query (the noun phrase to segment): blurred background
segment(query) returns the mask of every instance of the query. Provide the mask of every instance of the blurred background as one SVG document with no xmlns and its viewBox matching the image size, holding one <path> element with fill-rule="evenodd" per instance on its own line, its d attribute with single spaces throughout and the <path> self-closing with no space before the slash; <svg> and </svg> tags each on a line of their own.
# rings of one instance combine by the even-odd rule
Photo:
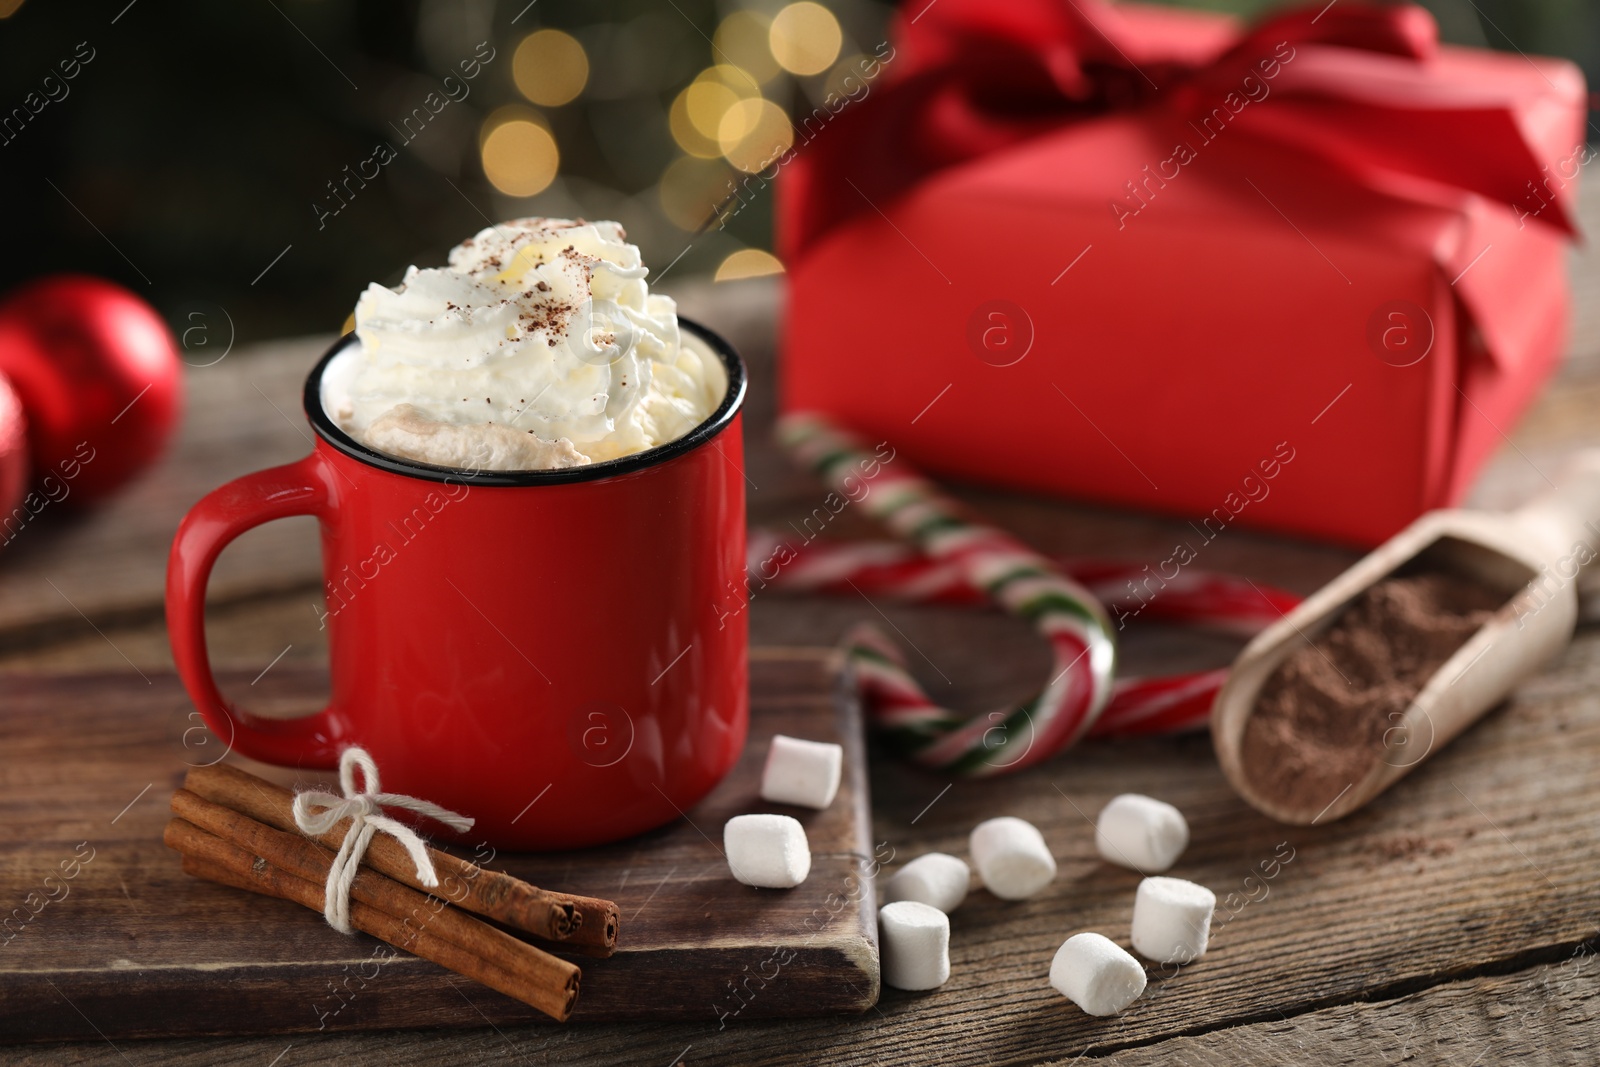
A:
<svg viewBox="0 0 1600 1067">
<path fill-rule="evenodd" d="M 748 192 L 725 223 L 695 237 L 744 173 L 758 171 L 793 139 L 791 123 L 820 105 L 884 42 L 892 5 L 871 0 L 254 0 L 225 4 L 153 0 L 84 4 L 0 0 L 0 233 L 8 254 L 0 262 L 0 288 L 48 270 L 85 270 L 118 280 L 151 299 L 178 332 L 225 309 L 239 342 L 338 329 L 368 281 L 396 282 L 405 264 L 436 265 L 451 245 L 496 219 L 531 214 L 616 218 L 640 246 L 655 275 L 742 277 L 782 270 L 771 254 L 772 190 Z M 1600 0 L 1425 0 L 1449 42 L 1570 57 L 1600 83 Z M 1240 0 L 1190 4 L 1252 16 L 1277 4 Z"/>
</svg>

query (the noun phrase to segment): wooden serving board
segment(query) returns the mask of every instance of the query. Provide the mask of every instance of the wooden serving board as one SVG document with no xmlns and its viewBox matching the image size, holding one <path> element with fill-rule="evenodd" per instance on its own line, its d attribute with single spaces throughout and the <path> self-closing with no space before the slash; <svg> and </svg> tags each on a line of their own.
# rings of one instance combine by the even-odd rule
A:
<svg viewBox="0 0 1600 1067">
<path fill-rule="evenodd" d="M 13 917 L 0 931 L 0 1038 L 33 1039 L 256 1034 L 521 1023 L 543 1019 L 533 1009 L 404 952 L 394 956 L 376 938 L 339 935 L 308 909 L 188 878 L 161 839 L 170 797 L 190 764 L 213 761 L 217 753 L 175 675 L 152 673 L 146 686 L 122 674 L 0 676 L 5 708 L 0 727 L 0 902 Z M 859 711 L 842 685 L 838 654 L 818 648 L 753 649 L 751 740 L 729 778 L 682 820 L 620 844 L 572 853 L 500 855 L 493 864 L 537 885 L 615 899 L 622 915 L 617 954 L 607 960 L 574 957 L 584 971 L 575 1019 L 699 1019 L 715 1030 L 724 1019 L 861 1012 L 878 1002 L 879 982 L 869 805 Z M 814 856 L 808 881 L 791 891 L 756 890 L 733 881 L 720 849 L 722 825 L 735 814 L 784 810 L 804 823 Z M 831 808 L 818 812 L 764 804 L 756 792 L 768 739 L 780 733 L 844 744 L 846 772 Z M 327 684 L 319 671 L 278 669 L 256 684 L 251 695 L 259 706 L 313 706 Z M 248 769 L 292 786 L 329 780 L 239 760 Z M 231 692 L 250 686 L 248 675 L 222 679 Z"/>
</svg>

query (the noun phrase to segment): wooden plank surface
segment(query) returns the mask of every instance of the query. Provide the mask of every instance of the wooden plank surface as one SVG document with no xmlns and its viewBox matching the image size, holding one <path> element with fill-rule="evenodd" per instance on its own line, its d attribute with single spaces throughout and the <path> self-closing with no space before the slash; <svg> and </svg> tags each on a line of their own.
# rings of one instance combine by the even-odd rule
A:
<svg viewBox="0 0 1600 1067">
<path fill-rule="evenodd" d="M 1537 1064 L 1552 1067 L 1591 1067 L 1600 1057 L 1600 967 L 1593 952 L 1577 952 L 1556 962 L 1531 966 L 1512 974 L 1460 979 L 1396 997 L 1341 1005 L 1182 1036 L 1092 1059 L 1058 1053 L 1040 1067 L 1063 1067 L 1091 1062 L 1115 1067 L 1235 1067 L 1262 1064 L 1448 1064 L 1460 1067 L 1494 1064 Z M 639 1059 L 629 1060 L 622 1051 L 608 1058 L 588 1059 L 589 1047 L 562 1040 L 563 1033 L 545 1030 L 411 1033 L 396 1035 L 383 1046 L 389 1067 L 431 1067 L 441 1062 L 624 1063 L 668 1064 L 644 1054 L 670 1042 L 653 1030 L 638 1045 Z M 132 1063 L 159 1062 L 168 1067 L 212 1067 L 219 1062 L 265 1064 L 281 1053 L 283 1063 L 358 1063 L 373 1060 L 376 1043 L 370 1035 L 329 1035 L 311 1043 L 289 1039 L 231 1044 L 203 1041 L 120 1044 Z M 123 1063 L 110 1047 L 16 1050 L 15 1063 Z M 863 1040 L 859 1055 L 834 1062 L 870 1064 L 872 1046 Z M 697 1064 L 701 1044 L 689 1042 L 682 1062 Z"/>
<path fill-rule="evenodd" d="M 1534 965 L 1513 973 L 1452 981 L 1390 999 L 1352 1003 L 1174 1039 L 1117 1053 L 1098 1061 L 1114 1067 L 1232 1067 L 1239 1064 L 1311 1062 L 1334 1063 L 1445 1063 L 1471 1067 L 1475 1064 L 1531 1064 L 1591 1067 L 1600 1057 L 1600 960 L 1585 946 L 1556 963 Z"/>
<path fill-rule="evenodd" d="M 14 1050 L 18 1062 L 232 1062 L 422 1064 L 448 1059 L 611 1064 L 1037 1064 L 1105 1057 L 1125 1063 L 1293 1062 L 1593 1063 L 1597 1038 L 1592 965 L 1572 966 L 1599 943 L 1596 747 L 1600 738 L 1600 632 L 1586 627 L 1567 654 L 1486 720 L 1364 813 L 1335 825 L 1286 832 L 1256 815 L 1229 792 L 1203 739 L 1096 744 L 1030 773 L 995 781 L 954 783 L 905 768 L 879 753 L 872 761 L 874 837 L 904 858 L 929 849 L 961 850 L 975 820 L 1005 811 L 1037 822 L 1062 858 L 1062 878 L 1043 899 L 1012 905 L 977 892 L 954 918 L 951 983 L 929 995 L 886 991 L 876 1010 L 851 1018 L 713 1023 L 615 1024 L 246 1040 L 83 1043 Z M 1134 876 L 1095 864 L 1084 817 L 1113 792 L 1142 789 L 1173 800 L 1191 816 L 1195 841 L 1177 871 L 1226 893 L 1286 839 L 1296 851 L 1266 895 L 1221 926 L 1213 954 L 1153 990 L 1121 1020 L 1095 1021 L 1074 1012 L 1044 985 L 1051 951 L 1072 930 L 1092 927 L 1124 939 Z M 119 670 L 129 681 L 168 662 L 151 580 L 165 546 L 152 536 L 153 550 L 119 552 L 116 562 L 86 561 L 68 545 L 0 562 L 0 594 L 47 573 L 85 610 L 81 618 L 49 586 L 0 629 L 0 667 Z M 1505 508 L 1537 489 L 1567 449 L 1600 440 L 1600 255 L 1588 250 L 1576 259 L 1574 341 L 1556 382 L 1508 437 L 1475 488 L 1474 503 Z M 252 533 L 285 539 L 240 567 L 211 618 L 218 659 L 258 672 L 283 651 L 281 666 L 322 659 L 311 602 L 317 588 L 309 530 Z M 922 654 L 916 669 L 942 700 L 974 710 L 1026 692 L 1049 662 L 1024 625 L 996 616 L 954 609 L 880 607 Z M 750 458 L 752 522 L 782 527 L 819 505 L 824 492 L 769 447 L 774 291 L 762 283 L 681 287 L 684 309 L 731 336 L 752 363 Z M 1008 494 L 963 490 L 966 499 L 1043 549 L 1156 562 L 1167 554 L 1182 524 Z M 214 387 L 246 400 L 231 415 L 240 425 L 200 443 L 214 476 L 153 475 L 190 488 L 160 491 L 169 533 L 179 508 L 219 479 L 304 451 L 292 426 L 238 383 Z M 1309 592 L 1352 558 L 1342 551 L 1232 529 L 1207 547 L 1204 565 Z M 862 601 L 757 597 L 751 609 L 752 636 L 761 643 L 826 643 L 877 608 Z M 1237 645 L 1179 629 L 1135 625 L 1124 642 L 1129 669 L 1167 671 L 1226 663 Z M 279 387 L 282 407 L 321 341 L 244 350 L 191 375 L 192 395 L 202 396 L 201 374 L 220 372 Z M 1600 233 L 1600 188 L 1589 185 L 1582 205 L 1587 232 Z M 878 535 L 848 508 L 828 536 Z M 98 609 L 99 584 L 126 590 L 145 584 Z M 230 445 L 234 435 L 263 442 L 274 432 L 276 445 Z"/>
<path fill-rule="evenodd" d="M 319 1032 L 433 1026 L 481 1026 L 542 1021 L 535 1010 L 367 936 L 344 938 L 306 909 L 190 878 L 160 841 L 169 799 L 189 764 L 214 762 L 175 675 L 154 674 L 150 686 L 130 686 L 121 674 L 7 676 L 8 713 L 0 722 L 0 805 L 0 900 L 27 902 L 0 934 L 0 1034 L 15 1039 Z M 752 740 L 730 776 L 682 820 L 619 844 L 573 853 L 496 856 L 489 865 L 549 889 L 615 899 L 622 918 L 617 954 L 608 959 L 578 959 L 585 974 L 575 1020 L 665 1018 L 710 1021 L 866 1011 L 878 995 L 873 855 L 859 709 L 842 684 L 839 654 L 827 649 L 767 649 L 752 653 Z M 802 819 L 813 851 L 812 874 L 794 891 L 764 891 L 736 884 L 717 843 L 727 818 L 753 810 L 781 810 Z M 764 804 L 758 795 L 762 761 L 773 733 L 839 742 L 846 748 L 846 770 L 836 802 L 821 812 Z M 325 671 L 297 669 L 276 671 L 260 685 L 260 700 L 278 706 L 315 705 L 328 686 Z M 283 783 L 337 789 L 335 779 L 248 764 L 250 770 Z M 242 674 L 226 681 L 239 688 L 251 681 Z"/>
</svg>

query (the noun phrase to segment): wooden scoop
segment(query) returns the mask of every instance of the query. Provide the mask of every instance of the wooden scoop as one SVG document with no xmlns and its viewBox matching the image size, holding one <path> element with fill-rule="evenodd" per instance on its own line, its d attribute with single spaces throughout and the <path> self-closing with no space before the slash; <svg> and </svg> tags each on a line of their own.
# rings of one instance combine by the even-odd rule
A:
<svg viewBox="0 0 1600 1067">
<path fill-rule="evenodd" d="M 1428 512 L 1261 633 L 1239 655 L 1213 706 L 1211 725 L 1215 750 L 1225 775 L 1248 803 L 1279 821 L 1300 825 L 1333 821 L 1362 807 L 1497 704 L 1522 680 L 1551 660 L 1570 640 L 1578 614 L 1577 572 L 1600 550 L 1600 449 L 1576 455 L 1553 489 L 1510 515 L 1452 509 Z M 1324 632 L 1354 599 L 1373 584 L 1400 571 L 1424 568 L 1456 573 L 1506 594 L 1506 602 L 1424 685 L 1385 739 L 1397 741 L 1374 753 L 1372 766 L 1336 797 L 1318 798 L 1314 805 L 1300 810 L 1258 788 L 1259 779 L 1241 759 L 1245 728 L 1263 684 L 1289 655 Z"/>
</svg>

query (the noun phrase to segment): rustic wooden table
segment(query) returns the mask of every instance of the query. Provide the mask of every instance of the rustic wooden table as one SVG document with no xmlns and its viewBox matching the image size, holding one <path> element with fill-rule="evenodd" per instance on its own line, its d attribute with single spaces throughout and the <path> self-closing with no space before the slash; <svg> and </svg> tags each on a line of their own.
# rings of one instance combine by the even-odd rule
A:
<svg viewBox="0 0 1600 1067">
<path fill-rule="evenodd" d="M 795 1021 L 605 1025 L 116 1043 L 96 1038 L 87 1019 L 83 1043 L 0 1049 L 0 1061 L 27 1063 L 433 1064 L 442 1060 L 616 1064 L 1043 1064 L 1094 1058 L 1117 1064 L 1270 1062 L 1600 1063 L 1600 784 L 1600 632 L 1587 627 L 1555 665 L 1519 688 L 1510 702 L 1368 809 L 1334 825 L 1296 829 L 1271 823 L 1235 797 L 1217 769 L 1206 737 L 1091 744 L 1030 772 L 993 781 L 953 783 L 877 757 L 872 768 L 875 837 L 905 859 L 927 850 L 963 851 L 970 826 L 994 813 L 1016 813 L 1040 825 L 1061 861 L 1061 877 L 1043 898 L 1006 904 L 979 892 L 952 919 L 952 980 L 932 994 L 889 991 L 864 1015 Z M 46 512 L 0 555 L 0 671 L 122 670 L 131 687 L 170 665 L 160 606 L 163 557 L 179 514 L 206 490 L 246 470 L 298 457 L 309 445 L 297 402 L 301 378 L 327 337 L 245 348 L 189 373 L 189 414 L 177 449 L 160 468 L 95 515 Z M 1044 977 L 1054 948 L 1075 929 L 1125 934 L 1135 874 L 1096 862 L 1087 814 L 1125 790 L 1159 793 L 1188 813 L 1194 838 L 1180 870 L 1226 898 L 1263 859 L 1293 851 L 1265 892 L 1219 921 L 1211 952 L 1112 1020 L 1088 1018 L 1051 992 Z M 227 553 L 212 587 L 211 642 L 220 666 L 247 670 L 321 662 L 314 526 L 293 519 L 252 532 Z M 1509 437 L 1476 488 L 1473 503 L 1502 508 L 1530 493 L 1573 445 L 1600 442 L 1600 255 L 1576 258 L 1574 343 L 1555 384 Z M 744 282 L 679 288 L 685 311 L 725 331 L 752 361 L 750 509 L 752 523 L 779 526 L 820 506 L 823 491 L 769 448 L 775 286 Z M 951 705 L 976 709 L 1025 692 L 1048 659 L 1024 626 L 998 616 L 956 610 L 882 609 L 926 658 L 919 671 Z M 989 492 L 965 491 L 968 500 L 1042 549 L 1156 562 L 1170 550 L 1177 523 Z M 1349 552 L 1232 530 L 1208 547 L 1207 566 L 1309 592 L 1349 563 Z M 828 645 L 850 621 L 876 613 L 867 602 L 764 597 L 751 609 L 755 642 Z M 1237 646 L 1183 630 L 1148 626 L 1129 631 L 1126 660 L 1136 672 L 1225 664 Z M 842 536 L 875 534 L 847 509 L 832 529 Z M 1600 190 L 1591 186 L 1584 208 L 1590 234 L 1600 230 Z M 71 923 L 67 908 L 39 920 Z"/>
</svg>

